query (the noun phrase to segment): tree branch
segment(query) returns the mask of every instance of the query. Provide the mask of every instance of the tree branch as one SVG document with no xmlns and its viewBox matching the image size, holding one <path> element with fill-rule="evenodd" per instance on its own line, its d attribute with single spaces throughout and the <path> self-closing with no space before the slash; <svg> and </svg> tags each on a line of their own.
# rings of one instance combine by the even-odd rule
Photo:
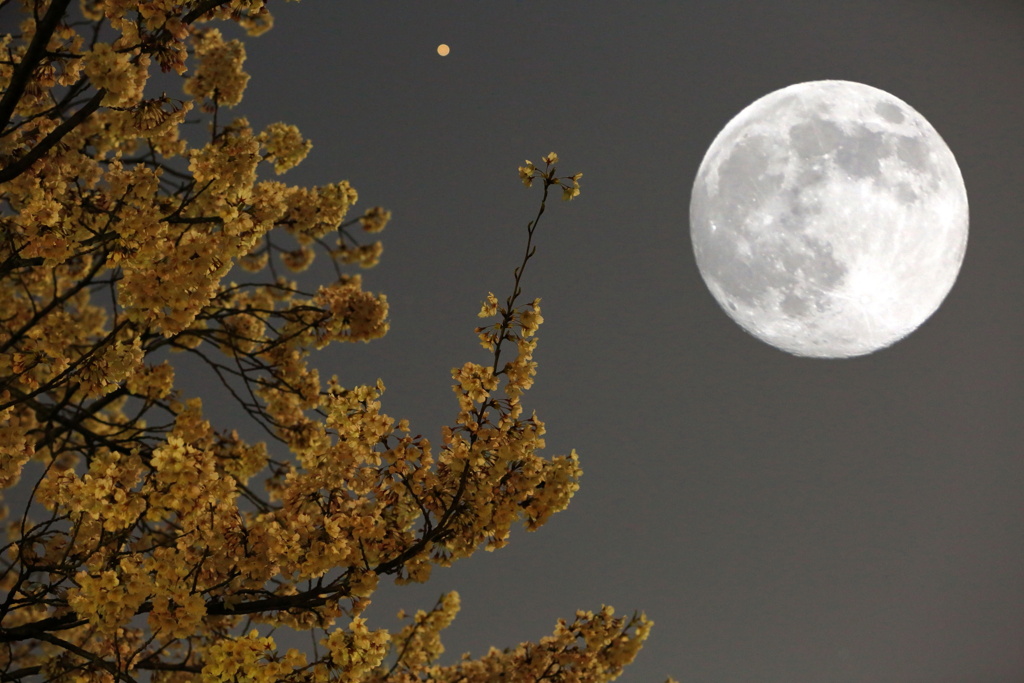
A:
<svg viewBox="0 0 1024 683">
<path fill-rule="evenodd" d="M 15 642 L 32 639 L 44 639 L 40 636 L 47 632 L 65 630 L 85 624 L 87 620 L 78 618 L 77 614 L 72 613 L 59 617 L 49 617 L 38 621 L 7 628 L 0 627 L 0 643 Z"/>
<path fill-rule="evenodd" d="M 5 129 L 10 121 L 18 101 L 22 96 L 32 74 L 45 54 L 49 40 L 68 7 L 70 0 L 53 0 L 48 8 L 44 18 L 37 24 L 35 34 L 21 62 L 16 69 L 0 102 L 0 134 Z"/>
<path fill-rule="evenodd" d="M 41 633 L 37 638 L 56 645 L 85 659 L 109 673 L 117 679 L 126 683 L 136 683 L 136 679 L 119 670 L 112 664 L 103 659 L 100 655 L 90 652 L 69 642 L 48 633 Z"/>
<path fill-rule="evenodd" d="M 42 668 L 41 666 L 32 666 L 8 672 L 0 672 L 0 682 L 13 682 L 29 676 L 35 675 L 41 672 Z"/>
<path fill-rule="evenodd" d="M 106 93 L 105 89 L 100 89 L 76 113 L 64 121 L 26 154 L 0 171 L 0 184 L 17 177 L 43 156 L 51 149 L 69 132 L 81 123 L 98 108 Z"/>
<path fill-rule="evenodd" d="M 188 24 L 192 23 L 208 12 L 216 8 L 221 5 L 228 4 L 231 0 L 205 0 L 200 3 L 191 11 L 182 17 L 182 22 Z"/>
</svg>

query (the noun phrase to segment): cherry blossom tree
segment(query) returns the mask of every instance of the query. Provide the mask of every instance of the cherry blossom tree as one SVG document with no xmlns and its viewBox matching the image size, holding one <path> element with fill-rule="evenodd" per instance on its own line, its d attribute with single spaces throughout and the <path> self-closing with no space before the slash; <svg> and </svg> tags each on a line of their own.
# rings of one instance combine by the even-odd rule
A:
<svg viewBox="0 0 1024 683">
<path fill-rule="evenodd" d="M 652 624 L 641 614 L 617 617 L 611 608 L 579 613 L 539 640 L 442 665 L 440 633 L 459 611 L 459 595 L 450 592 L 395 633 L 372 627 L 362 615 L 383 580 L 427 582 L 432 567 L 504 546 L 515 523 L 534 531 L 570 502 L 581 472 L 576 454 L 543 458 L 545 425 L 522 404 L 537 372 L 533 356 L 542 319 L 539 299 L 524 301 L 521 286 L 550 191 L 570 200 L 579 194 L 579 174 L 559 176 L 555 153 L 519 168 L 520 179 L 543 193 L 506 298 L 488 294 L 480 310 L 483 357 L 454 370 L 453 422 L 440 428 L 436 443 L 382 412 L 383 384 L 345 387 L 339 377 L 321 378 L 312 353 L 330 344 L 373 341 L 388 332 L 387 298 L 365 289 L 358 270 L 377 264 L 389 211 L 376 206 L 354 216 L 357 193 L 345 180 L 308 188 L 258 177 L 288 172 L 312 147 L 295 126 L 277 122 L 258 132 L 232 111 L 241 101 L 248 79 L 243 41 L 226 38 L 217 26 L 232 21 L 254 36 L 270 28 L 273 20 L 262 0 L 0 0 L 2 23 L 17 30 L 0 38 L 0 487 L 5 538 L 0 543 L 0 681 L 600 681 L 613 679 L 634 659 Z M 265 443 L 205 419 L 202 401 L 175 388 L 175 362 L 187 356 L 200 364 L 266 434 Z M 279 625 L 310 633 L 310 651 L 280 650 L 268 632 Z M 310 289 L 292 278 L 318 259 L 330 261 L 337 278 Z M 145 88 L 156 68 L 183 79 L 180 94 L 152 96 Z M 202 121 L 206 135 L 198 144 L 182 136 L 183 124 Z"/>
</svg>

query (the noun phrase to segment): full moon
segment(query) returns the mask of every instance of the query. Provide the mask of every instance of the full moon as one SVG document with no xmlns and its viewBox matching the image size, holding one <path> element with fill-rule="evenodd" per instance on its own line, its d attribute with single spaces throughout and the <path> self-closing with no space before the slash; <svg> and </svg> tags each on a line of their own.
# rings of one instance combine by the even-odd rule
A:
<svg viewBox="0 0 1024 683">
<path fill-rule="evenodd" d="M 916 329 L 937 309 L 954 284 L 965 253 L 968 229 L 968 201 L 960 170 L 950 149 L 929 122 L 905 102 L 882 90 L 854 82 L 830 80 L 796 84 L 768 94 L 748 106 L 726 125 L 707 151 L 694 182 L 690 207 L 691 238 L 700 273 L 717 302 L 743 329 L 767 343 L 798 356 L 837 358 L 863 355 L 891 345 Z"/>
</svg>

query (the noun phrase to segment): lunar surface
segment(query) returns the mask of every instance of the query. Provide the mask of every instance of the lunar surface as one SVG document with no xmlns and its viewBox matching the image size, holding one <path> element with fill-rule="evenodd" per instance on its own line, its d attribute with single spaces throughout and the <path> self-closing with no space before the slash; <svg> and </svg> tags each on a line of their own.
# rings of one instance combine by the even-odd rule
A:
<svg viewBox="0 0 1024 683">
<path fill-rule="evenodd" d="M 920 326 L 939 306 L 956 280 L 967 244 L 968 202 L 963 180 L 954 156 L 937 132 L 919 113 L 898 98 L 873 87 L 847 81 L 818 81 L 794 85 L 766 95 L 743 110 L 716 137 L 699 168 L 692 192 L 690 210 L 691 235 L 698 267 L 711 293 L 728 315 L 754 336 L 794 355 L 818 357 L 848 357 L 866 354 L 893 344 Z"/>
</svg>

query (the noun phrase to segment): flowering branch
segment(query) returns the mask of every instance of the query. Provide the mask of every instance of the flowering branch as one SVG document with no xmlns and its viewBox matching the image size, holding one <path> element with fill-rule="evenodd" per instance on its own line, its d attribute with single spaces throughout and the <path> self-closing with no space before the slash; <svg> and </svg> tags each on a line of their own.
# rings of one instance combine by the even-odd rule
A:
<svg viewBox="0 0 1024 683">
<path fill-rule="evenodd" d="M 204 680 L 301 681 L 461 680 L 480 683 L 523 669 L 539 680 L 577 669 L 596 682 L 614 675 L 643 639 L 643 622 L 616 620 L 609 612 L 580 617 L 569 631 L 500 659 L 490 656 L 449 671 L 435 666 L 440 631 L 455 617 L 459 598 L 452 592 L 394 639 L 383 629 L 371 631 L 362 615 L 384 574 L 402 582 L 427 580 L 432 567 L 505 545 L 515 523 L 534 531 L 570 502 L 581 475 L 577 455 L 543 457 L 545 424 L 523 409 L 522 396 L 533 385 L 541 300 L 522 301 L 524 272 L 536 252 L 535 235 L 554 188 L 568 201 L 578 196 L 580 174 L 558 177 L 554 153 L 518 169 L 523 183 L 544 188 L 505 302 L 489 293 L 479 313 L 493 322 L 475 331 L 490 357 L 452 370 L 457 411 L 436 445 L 381 411 L 382 384 L 344 388 L 336 377 L 322 378 L 311 362 L 312 352 L 334 343 L 369 342 L 387 334 L 387 297 L 365 290 L 358 269 L 376 265 L 384 247 L 375 238 L 392 216 L 375 206 L 351 218 L 359 194 L 347 181 L 302 188 L 276 179 L 303 161 L 312 145 L 294 126 L 278 121 L 257 132 L 244 117 L 230 115 L 246 88 L 245 45 L 206 22 L 226 19 L 257 35 L 272 24 L 264 0 L 200 0 L 135 3 L 112 0 L 82 1 L 69 21 L 69 0 L 1 2 L 24 10 L 23 32 L 0 39 L 8 59 L 0 67 L 0 441 L 0 490 L 23 486 L 21 515 L 0 507 L 0 678 L 131 680 L 145 670 Z M 251 442 L 232 429 L 216 429 L 204 415 L 204 399 L 232 398 L 271 438 Z M 326 652 L 279 651 L 267 632 L 278 626 L 325 633 Z M 145 96 L 152 66 L 181 77 L 184 100 Z M 196 361 L 210 396 L 184 396 L 177 380 L 182 356 Z M 328 259 L 336 279 L 308 288 L 297 279 L 317 259 Z M 192 111 L 210 127 L 203 142 L 181 134 Z"/>
</svg>

